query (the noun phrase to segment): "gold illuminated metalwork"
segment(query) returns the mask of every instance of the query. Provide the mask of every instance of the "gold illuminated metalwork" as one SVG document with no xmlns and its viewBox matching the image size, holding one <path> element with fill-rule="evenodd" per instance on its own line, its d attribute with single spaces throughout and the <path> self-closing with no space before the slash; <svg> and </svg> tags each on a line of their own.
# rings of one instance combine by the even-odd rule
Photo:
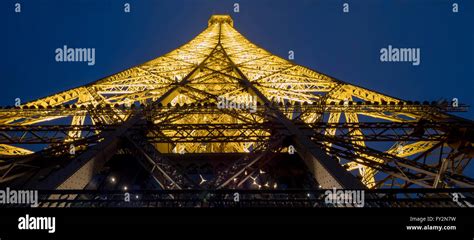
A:
<svg viewBox="0 0 474 240">
<path fill-rule="evenodd" d="M 140 104 L 145 107 L 160 99 L 160 106 L 198 106 L 206 104 L 215 104 L 218 97 L 248 96 L 255 94 L 239 81 L 243 76 L 268 99 L 283 106 L 315 106 L 322 111 L 308 111 L 300 115 L 298 120 L 308 124 L 325 122 L 334 125 L 324 128 L 322 134 L 329 138 L 337 136 L 337 124 L 348 123 L 348 135 L 352 137 L 351 144 L 362 149 L 367 149 L 364 132 L 357 124 L 366 121 L 378 121 L 390 123 L 416 123 L 424 119 L 439 121 L 449 120 L 453 117 L 440 111 L 416 111 L 424 106 L 410 105 L 405 101 L 341 81 L 272 54 L 249 41 L 233 27 L 233 21 L 228 15 L 215 15 L 210 18 L 206 29 L 186 44 L 158 58 L 84 86 L 72 89 L 29 102 L 17 108 L 4 109 L 0 113 L 0 124 L 7 126 L 34 126 L 61 119 L 69 121 L 71 126 L 120 124 L 131 117 L 130 105 Z M 253 135 L 244 141 L 213 141 L 204 143 L 189 141 L 154 143 L 155 148 L 162 153 L 171 153 L 246 152 L 249 146 L 270 135 L 266 129 L 243 130 L 239 129 L 225 129 L 211 133 L 208 129 L 192 129 L 185 132 L 191 137 L 212 135 L 216 139 L 227 137 L 237 137 L 251 130 Z M 184 117 L 179 117 L 171 110 L 165 110 L 150 120 L 156 125 L 167 124 L 182 126 L 189 124 L 262 124 L 266 122 L 265 116 L 247 111 L 237 111 L 238 116 L 221 111 L 187 113 Z M 356 160 L 343 161 L 339 163 L 359 177 L 368 188 L 383 187 L 387 182 L 387 177 L 391 176 L 392 185 L 406 186 L 400 180 L 426 187 L 438 186 L 437 182 L 431 185 L 403 174 L 386 174 L 383 168 L 373 167 Z M 442 140 L 436 141 L 396 141 L 381 151 L 394 157 L 408 159 L 429 152 L 438 147 L 453 147 Z M 433 168 L 425 171 L 425 175 L 437 179 L 447 172 L 461 174 L 472 154 L 470 151 L 454 156 L 441 156 L 451 162 L 440 172 L 435 163 L 430 163 Z M 24 155 L 33 154 L 29 149 L 3 143 L 0 147 L 0 155 Z M 65 135 L 63 141 L 68 142 L 83 138 L 84 131 L 72 128 Z M 387 160 L 367 152 L 359 152 L 355 154 L 382 165 L 388 165 Z M 171 139 L 181 132 L 177 129 L 165 128 L 159 133 Z M 328 141 L 321 146 L 331 156 L 334 145 Z M 114 113 L 102 114 L 95 112 L 108 105 Z M 288 119 L 295 119 L 295 111 L 282 111 Z M 408 167 L 400 163 L 394 163 L 395 167 Z M 259 107 L 266 104 L 259 99 Z M 424 172 L 422 167 L 413 171 Z M 95 134 L 100 133 L 101 129 L 95 129 Z M 364 103 L 356 106 L 357 101 Z M 167 93 L 166 98 L 160 98 Z M 129 106 L 124 108 L 116 106 Z"/>
</svg>

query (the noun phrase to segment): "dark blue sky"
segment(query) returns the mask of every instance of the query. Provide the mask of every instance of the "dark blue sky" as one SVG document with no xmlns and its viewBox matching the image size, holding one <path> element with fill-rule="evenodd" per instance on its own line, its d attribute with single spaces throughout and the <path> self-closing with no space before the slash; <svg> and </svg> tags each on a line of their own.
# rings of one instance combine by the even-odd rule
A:
<svg viewBox="0 0 474 240">
<path fill-rule="evenodd" d="M 165 1 L 145 0 L 0 0 L 1 51 L 0 64 L 0 105 L 14 105 L 14 98 L 21 98 L 23 102 L 32 100 L 64 90 L 83 85 L 162 55 L 178 47 L 191 39 L 207 27 L 207 21 L 211 14 L 229 14 L 234 18 L 234 27 L 251 41 L 275 54 L 286 58 L 289 50 L 295 51 L 295 62 L 347 82 L 407 100 L 429 101 L 457 97 L 463 103 L 474 106 L 474 0 L 455 0 L 459 5 L 459 13 L 452 13 L 451 0 L 358 0 L 307 0 L 303 1 L 279 0 L 169 0 Z M 421 49 L 421 64 L 415 67 L 408 63 L 383 63 L 379 61 L 380 49 L 389 45 L 397 47 L 415 47 Z M 90 67 L 85 63 L 59 63 L 55 61 L 55 49 L 64 46 L 96 49 L 96 64 Z M 13 11 L 15 2 L 22 2 L 22 11 L 19 15 Z M 125 2 L 131 3 L 131 13 L 125 14 L 122 7 Z M 342 5 L 345 1 L 350 4 L 350 13 L 342 13 Z M 240 3 L 240 13 L 233 13 L 233 2 Z M 474 120 L 474 111 L 458 115 Z"/>
</svg>

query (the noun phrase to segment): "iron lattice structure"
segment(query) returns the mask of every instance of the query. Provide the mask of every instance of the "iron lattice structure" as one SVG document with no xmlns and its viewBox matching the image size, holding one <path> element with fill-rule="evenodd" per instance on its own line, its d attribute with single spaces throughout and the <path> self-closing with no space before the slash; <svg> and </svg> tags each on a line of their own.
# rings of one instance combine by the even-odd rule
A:
<svg viewBox="0 0 474 240">
<path fill-rule="evenodd" d="M 204 31 L 189 42 L 163 56 L 84 86 L 68 90 L 14 107 L 0 108 L 0 183 L 5 186 L 50 190 L 111 189 L 104 181 L 112 176 L 109 164 L 114 158 L 125 158 L 127 163 L 136 163 L 148 174 L 147 187 L 167 190 L 186 189 L 281 189 L 286 186 L 310 189 L 326 188 L 369 189 L 393 188 L 404 189 L 413 187 L 432 188 L 474 187 L 474 179 L 462 174 L 473 156 L 473 122 L 447 113 L 454 111 L 467 111 L 465 104 L 454 107 L 448 102 L 412 102 L 389 96 L 341 81 L 274 55 L 252 43 L 234 29 L 232 19 L 226 15 L 213 15 Z M 255 110 L 219 107 L 219 98 L 257 100 Z M 40 151 L 27 150 L 30 145 L 44 146 Z M 285 168 L 289 161 L 303 164 Z M 203 161 L 207 167 L 198 166 Z"/>
</svg>

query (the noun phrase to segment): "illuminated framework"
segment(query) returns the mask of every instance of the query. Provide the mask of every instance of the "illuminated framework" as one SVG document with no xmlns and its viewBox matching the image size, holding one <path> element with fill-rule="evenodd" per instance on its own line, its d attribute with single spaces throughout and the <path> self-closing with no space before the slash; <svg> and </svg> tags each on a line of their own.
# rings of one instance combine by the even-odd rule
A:
<svg viewBox="0 0 474 240">
<path fill-rule="evenodd" d="M 91 180 L 117 152 L 124 151 L 133 156 L 151 175 L 161 189 L 279 189 L 268 165 L 276 157 L 299 157 L 307 168 L 311 179 L 304 187 L 369 189 L 422 187 L 431 188 L 474 187 L 474 180 L 462 174 L 473 156 L 473 122 L 447 113 L 468 110 L 466 105 L 452 106 L 451 102 L 409 102 L 346 83 L 276 56 L 250 42 L 233 28 L 233 21 L 228 15 L 213 15 L 208 22 L 208 28 L 189 42 L 163 56 L 84 86 L 62 92 L 15 107 L 0 108 L 0 185 L 42 189 L 91 189 Z M 211 153 L 225 159 L 232 155 L 235 159 L 230 164 L 216 168 L 212 174 L 188 173 L 174 163 L 174 158 L 201 156 Z M 248 109 L 218 108 L 217 98 L 250 97 L 257 97 L 257 109 L 254 113 Z M 29 144 L 46 144 L 45 149 L 34 152 L 28 149 Z M 296 150 L 294 156 L 290 155 L 292 147 Z"/>
</svg>

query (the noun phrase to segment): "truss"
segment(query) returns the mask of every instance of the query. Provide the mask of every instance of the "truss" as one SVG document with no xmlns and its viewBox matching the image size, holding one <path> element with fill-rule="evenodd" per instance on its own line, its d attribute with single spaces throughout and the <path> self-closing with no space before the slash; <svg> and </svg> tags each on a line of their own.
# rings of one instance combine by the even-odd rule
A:
<svg viewBox="0 0 474 240">
<path fill-rule="evenodd" d="M 39 195 L 39 208 L 64 208 L 68 207 L 81 208 L 102 207 L 125 208 L 153 208 L 157 207 L 166 208 L 204 208 L 267 207 L 304 207 L 308 208 L 361 207 L 350 203 L 334 204 L 325 202 L 325 190 L 302 190 L 298 189 L 288 190 L 193 190 L 159 190 L 137 191 L 131 192 L 131 201 L 127 202 L 123 201 L 123 191 L 105 191 L 99 192 L 92 190 L 51 190 L 41 191 Z M 366 191 L 368 196 L 379 196 L 366 199 L 364 207 L 369 208 L 391 207 L 398 208 L 426 207 L 437 208 L 455 207 L 466 208 L 473 207 L 472 189 L 375 189 Z M 459 199 L 456 203 L 452 199 L 453 194 L 459 194 Z M 235 194 L 239 194 L 239 200 L 235 201 Z"/>
<path fill-rule="evenodd" d="M 306 188 L 397 188 L 420 187 L 429 188 L 474 187 L 474 180 L 463 174 L 473 155 L 473 122 L 450 114 L 449 112 L 467 111 L 467 106 L 452 107 L 448 102 L 411 102 L 389 96 L 344 82 L 276 56 L 250 42 L 234 28 L 232 19 L 225 15 L 213 15 L 205 30 L 189 42 L 163 56 L 84 86 L 65 91 L 14 107 L 0 108 L 0 184 L 45 189 L 88 189 L 93 178 L 116 153 L 124 149 L 136 159 L 161 189 L 235 188 L 256 189 L 278 189 L 277 181 L 273 179 L 269 165 L 276 156 L 290 154 L 293 147 L 306 168 L 312 182 Z M 190 174 L 177 165 L 170 156 L 203 155 L 218 152 L 222 157 L 238 154 L 239 158 L 225 167 L 218 169 L 207 179 Z M 258 101 L 255 110 L 218 107 L 218 98 L 239 99 L 253 97 Z"/>
</svg>

